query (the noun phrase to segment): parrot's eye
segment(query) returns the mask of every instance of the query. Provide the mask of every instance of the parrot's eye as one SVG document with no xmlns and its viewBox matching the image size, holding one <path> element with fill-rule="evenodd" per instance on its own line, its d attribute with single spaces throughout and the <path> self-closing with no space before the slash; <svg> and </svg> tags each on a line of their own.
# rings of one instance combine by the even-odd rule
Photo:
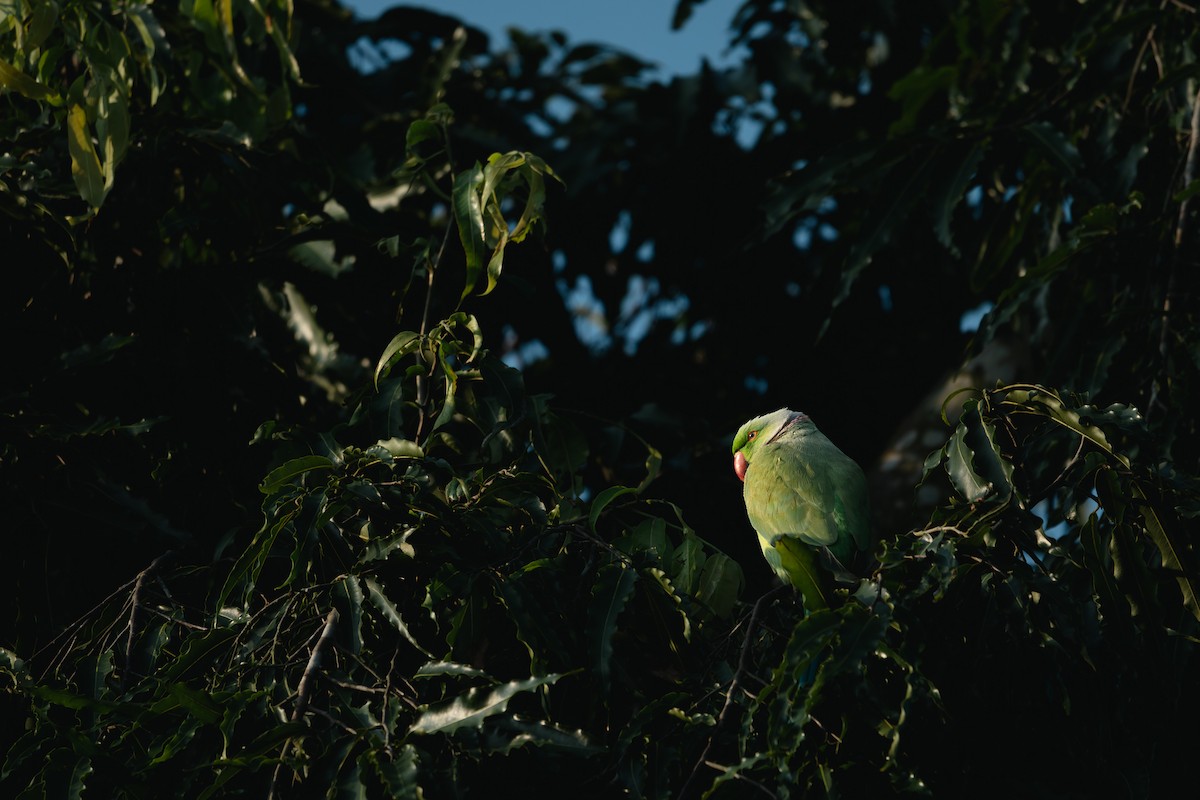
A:
<svg viewBox="0 0 1200 800">
<path fill-rule="evenodd" d="M 748 434 L 747 441 L 751 441 L 755 439 L 758 433 L 757 431 L 750 431 Z"/>
</svg>

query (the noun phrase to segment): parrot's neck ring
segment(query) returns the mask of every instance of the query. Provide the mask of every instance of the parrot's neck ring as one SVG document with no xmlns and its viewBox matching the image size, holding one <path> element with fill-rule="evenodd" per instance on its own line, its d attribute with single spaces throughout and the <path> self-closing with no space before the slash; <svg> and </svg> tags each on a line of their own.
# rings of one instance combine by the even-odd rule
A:
<svg viewBox="0 0 1200 800">
<path fill-rule="evenodd" d="M 793 412 L 786 421 L 767 442 L 767 445 L 775 441 L 786 431 L 790 428 L 802 422 L 808 421 L 809 417 L 805 414 L 801 412 Z"/>
</svg>

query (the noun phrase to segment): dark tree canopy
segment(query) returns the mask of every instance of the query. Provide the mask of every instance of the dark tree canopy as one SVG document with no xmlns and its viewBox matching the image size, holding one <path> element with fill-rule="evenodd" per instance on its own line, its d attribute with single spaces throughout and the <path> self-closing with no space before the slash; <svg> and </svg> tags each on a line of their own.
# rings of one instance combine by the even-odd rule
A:
<svg viewBox="0 0 1200 800">
<path fill-rule="evenodd" d="M 1200 92 L 1197 10 L 1185 2 L 744 1 L 728 27 L 739 63 L 664 80 L 619 48 L 520 29 L 495 42 L 467 21 L 403 5 L 364 21 L 331 0 L 200 0 L 148 5 L 95 0 L 22 0 L 0 10 L 0 239 L 7 272 L 0 300 L 10 359 L 0 389 L 0 497 L 11 529 L 0 574 L 13 600 L 0 637 L 4 796 L 373 796 L 859 797 L 863 795 L 1157 797 L 1196 781 L 1200 477 L 1197 213 Z M 872 477 L 877 566 L 830 608 L 807 615 L 762 562 L 730 465 L 729 443 L 740 422 L 783 405 L 803 409 Z M 677 25 L 703 0 L 678 0 Z"/>
</svg>

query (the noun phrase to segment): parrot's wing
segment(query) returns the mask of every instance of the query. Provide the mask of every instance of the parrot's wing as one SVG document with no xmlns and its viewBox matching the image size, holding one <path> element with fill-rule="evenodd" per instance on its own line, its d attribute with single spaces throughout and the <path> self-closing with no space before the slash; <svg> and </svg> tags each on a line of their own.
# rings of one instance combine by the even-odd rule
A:
<svg viewBox="0 0 1200 800">
<path fill-rule="evenodd" d="M 771 543 L 784 536 L 795 537 L 814 547 L 831 547 L 838 542 L 846 521 L 844 508 L 836 499 L 833 487 L 806 464 L 797 464 L 773 457 L 767 464 L 755 464 L 747 478 L 745 487 L 747 511 L 752 524 L 761 537 Z"/>
</svg>

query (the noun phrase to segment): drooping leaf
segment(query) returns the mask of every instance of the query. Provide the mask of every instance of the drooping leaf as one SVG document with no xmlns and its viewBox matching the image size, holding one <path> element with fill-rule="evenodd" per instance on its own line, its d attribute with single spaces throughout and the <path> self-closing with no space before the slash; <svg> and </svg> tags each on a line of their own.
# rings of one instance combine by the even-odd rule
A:
<svg viewBox="0 0 1200 800">
<path fill-rule="evenodd" d="M 68 147 L 71 157 L 73 178 L 80 195 L 93 209 L 98 209 L 103 203 L 107 192 L 103 170 L 94 146 L 86 111 L 82 106 L 72 105 L 68 112 L 67 121 Z"/>
<path fill-rule="evenodd" d="M 965 424 L 960 423 L 945 448 L 945 465 L 947 473 L 952 483 L 962 496 L 970 502 L 977 502 L 987 496 L 991 489 L 991 484 L 977 473 L 974 466 L 974 454 L 966 442 L 968 430 Z"/>
<path fill-rule="evenodd" d="M 466 260 L 466 274 L 460 300 L 467 298 L 477 283 L 487 257 L 487 247 L 483 203 L 480 193 L 484 179 L 483 168 L 477 161 L 473 168 L 460 172 L 456 177 L 453 192 L 453 206 L 455 219 Z"/>
<path fill-rule="evenodd" d="M 341 646 L 351 653 L 356 654 L 361 653 L 363 644 L 362 627 L 362 602 L 364 595 L 358 576 L 348 575 L 335 583 L 331 593 L 334 608 L 338 611 L 339 624 L 337 630 Z"/>
<path fill-rule="evenodd" d="M 608 564 L 601 570 L 593 589 L 589 603 L 587 635 L 593 666 L 602 688 L 606 694 L 612 679 L 613 640 L 621 614 L 633 594 L 639 574 L 634 570 L 620 563 Z"/>
<path fill-rule="evenodd" d="M 271 471 L 260 485 L 259 489 L 263 494 L 270 495 L 277 492 L 289 484 L 297 477 L 310 471 L 324 469 L 332 469 L 334 465 L 330 459 L 324 456 L 314 455 L 309 455 L 292 459 Z"/>
<path fill-rule="evenodd" d="M 52 102 L 58 98 L 49 88 L 41 84 L 4 60 L 0 58 L 0 87 L 16 92 L 35 100 L 47 99 Z"/>
<path fill-rule="evenodd" d="M 1145 531 L 1158 550 L 1163 568 L 1169 571 L 1174 576 L 1180 591 L 1184 607 L 1200 622 L 1200 613 L 1197 586 L 1198 579 L 1196 570 L 1187 562 L 1186 547 L 1176 532 L 1165 527 L 1155 504 L 1151 503 L 1144 492 L 1137 484 L 1132 484 L 1131 489 Z"/>
<path fill-rule="evenodd" d="M 636 490 L 631 487 L 619 486 L 611 486 L 600 492 L 593 501 L 589 513 L 589 527 L 595 532 L 597 522 L 604 511 L 615 500 L 624 495 L 634 494 Z"/>
<path fill-rule="evenodd" d="M 418 349 L 421 343 L 421 337 L 417 333 L 410 331 L 403 331 L 395 335 L 384 350 L 376 366 L 374 373 L 374 384 L 378 392 L 380 376 L 389 368 L 393 361 Z"/>
</svg>

